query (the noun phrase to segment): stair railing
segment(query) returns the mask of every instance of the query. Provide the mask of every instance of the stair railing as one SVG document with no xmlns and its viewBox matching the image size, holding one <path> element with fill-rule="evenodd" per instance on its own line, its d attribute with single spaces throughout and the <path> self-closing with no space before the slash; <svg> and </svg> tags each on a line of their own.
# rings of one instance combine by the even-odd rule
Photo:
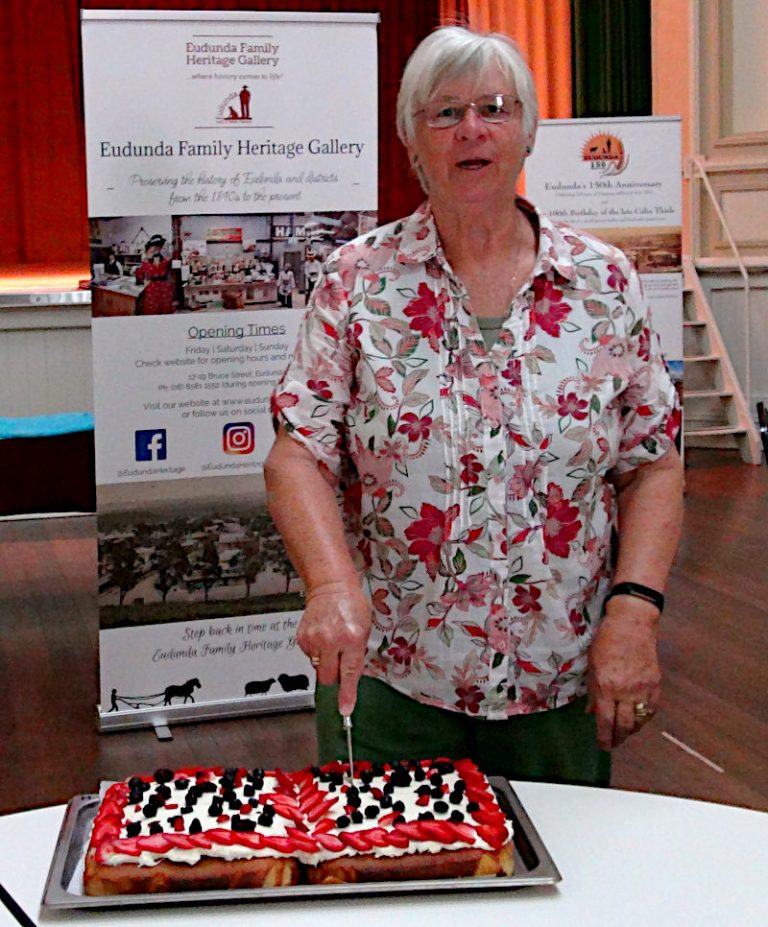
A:
<svg viewBox="0 0 768 927">
<path fill-rule="evenodd" d="M 752 409 L 751 372 L 751 288 L 748 272 L 711 183 L 709 178 L 704 160 L 700 155 L 693 155 L 688 160 L 692 181 L 698 176 L 707 192 L 712 206 L 721 224 L 744 284 L 744 336 L 745 352 L 744 375 L 744 392 L 748 408 Z M 699 213 L 697 208 L 696 197 L 692 195 L 692 216 L 694 249 L 694 266 L 700 255 Z M 692 183 L 692 193 L 694 188 Z"/>
</svg>

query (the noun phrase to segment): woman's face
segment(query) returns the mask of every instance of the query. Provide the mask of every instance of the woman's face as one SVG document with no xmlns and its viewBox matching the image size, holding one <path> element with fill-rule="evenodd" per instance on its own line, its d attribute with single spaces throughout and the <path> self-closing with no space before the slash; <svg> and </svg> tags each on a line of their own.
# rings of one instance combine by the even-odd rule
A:
<svg viewBox="0 0 768 927">
<path fill-rule="evenodd" d="M 430 200 L 435 204 L 483 204 L 501 206 L 512 195 L 526 156 L 526 148 L 531 142 L 522 129 L 522 106 L 518 103 L 511 118 L 503 123 L 490 123 L 483 121 L 473 108 L 468 108 L 459 124 L 446 128 L 430 128 L 421 114 L 416 116 L 414 141 L 409 148 L 411 159 L 415 156 L 427 180 Z M 474 75 L 448 80 L 436 88 L 430 100 L 467 103 L 483 96 L 501 93 L 517 96 L 515 89 L 499 68 L 495 67 L 479 79 Z"/>
</svg>

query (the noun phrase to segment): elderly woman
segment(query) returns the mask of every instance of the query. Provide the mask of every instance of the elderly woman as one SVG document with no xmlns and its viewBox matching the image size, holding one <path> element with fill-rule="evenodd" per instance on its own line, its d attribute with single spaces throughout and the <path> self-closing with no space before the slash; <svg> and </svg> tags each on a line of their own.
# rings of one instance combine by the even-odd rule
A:
<svg viewBox="0 0 768 927">
<path fill-rule="evenodd" d="M 674 445 L 679 419 L 675 395 L 648 318 L 637 274 L 621 251 L 575 229 L 554 223 L 514 192 L 534 140 L 538 111 L 532 77 L 514 44 L 503 36 L 445 26 L 420 43 L 405 69 L 398 102 L 398 130 L 428 199 L 414 214 L 346 244 L 328 258 L 305 317 L 295 354 L 272 398 L 279 433 L 265 467 L 271 511 L 307 590 L 297 641 L 316 667 L 320 759 L 345 756 L 339 713 L 353 715 L 357 756 L 380 760 L 431 755 L 470 756 L 490 775 L 607 785 L 611 750 L 646 722 L 659 702 L 660 676 L 655 635 L 681 520 L 681 464 Z"/>
</svg>

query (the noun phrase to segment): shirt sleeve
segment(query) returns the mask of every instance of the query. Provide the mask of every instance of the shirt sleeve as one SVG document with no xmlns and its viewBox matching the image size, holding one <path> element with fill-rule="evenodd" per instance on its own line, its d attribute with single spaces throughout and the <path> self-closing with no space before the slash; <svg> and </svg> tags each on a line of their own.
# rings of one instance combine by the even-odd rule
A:
<svg viewBox="0 0 768 927">
<path fill-rule="evenodd" d="M 627 347 L 630 370 L 630 382 L 621 397 L 621 418 L 622 428 L 615 473 L 627 472 L 662 457 L 674 444 L 682 420 L 678 396 L 662 354 L 659 338 L 652 326 L 651 317 L 637 272 L 633 269 L 627 279 L 626 301 L 627 307 Z"/>
<path fill-rule="evenodd" d="M 304 445 L 339 480 L 342 469 L 342 454 L 346 446 L 345 414 L 349 405 L 354 371 L 347 336 L 349 309 L 347 295 L 337 273 L 325 272 L 319 277 L 300 327 L 293 356 L 272 394 L 271 404 L 274 427 L 282 424 L 289 435 Z"/>
</svg>

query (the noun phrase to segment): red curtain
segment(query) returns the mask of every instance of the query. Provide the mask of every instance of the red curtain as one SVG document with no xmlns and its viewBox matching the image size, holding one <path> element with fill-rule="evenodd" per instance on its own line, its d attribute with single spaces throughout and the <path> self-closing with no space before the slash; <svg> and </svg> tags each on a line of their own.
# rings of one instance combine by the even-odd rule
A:
<svg viewBox="0 0 768 927">
<path fill-rule="evenodd" d="M 378 33 L 379 65 L 379 215 L 382 222 L 407 214 L 420 201 L 421 195 L 395 131 L 395 100 L 404 63 L 417 43 L 439 23 L 439 0 L 279 0 L 275 2 L 243 2 L 228 0 L 177 0 L 163 5 L 151 0 L 81 0 L 4 0 L 0 6 L 0 52 L 2 56 L 0 103 L 6 128 L 0 135 L 0 197 L 4 214 L 0 229 L 0 264 L 87 261 L 88 242 L 79 29 L 79 9 L 135 9 L 292 11 L 307 12 L 380 12 L 381 21 Z"/>
<path fill-rule="evenodd" d="M 0 133 L 0 200 L 4 214 L 0 228 L 0 264 L 16 263 L 77 261 L 87 257 L 88 234 L 85 199 L 84 146 L 77 0 L 6 0 L 0 6 L 0 54 L 1 58 L 0 105 L 4 127 Z"/>
</svg>

